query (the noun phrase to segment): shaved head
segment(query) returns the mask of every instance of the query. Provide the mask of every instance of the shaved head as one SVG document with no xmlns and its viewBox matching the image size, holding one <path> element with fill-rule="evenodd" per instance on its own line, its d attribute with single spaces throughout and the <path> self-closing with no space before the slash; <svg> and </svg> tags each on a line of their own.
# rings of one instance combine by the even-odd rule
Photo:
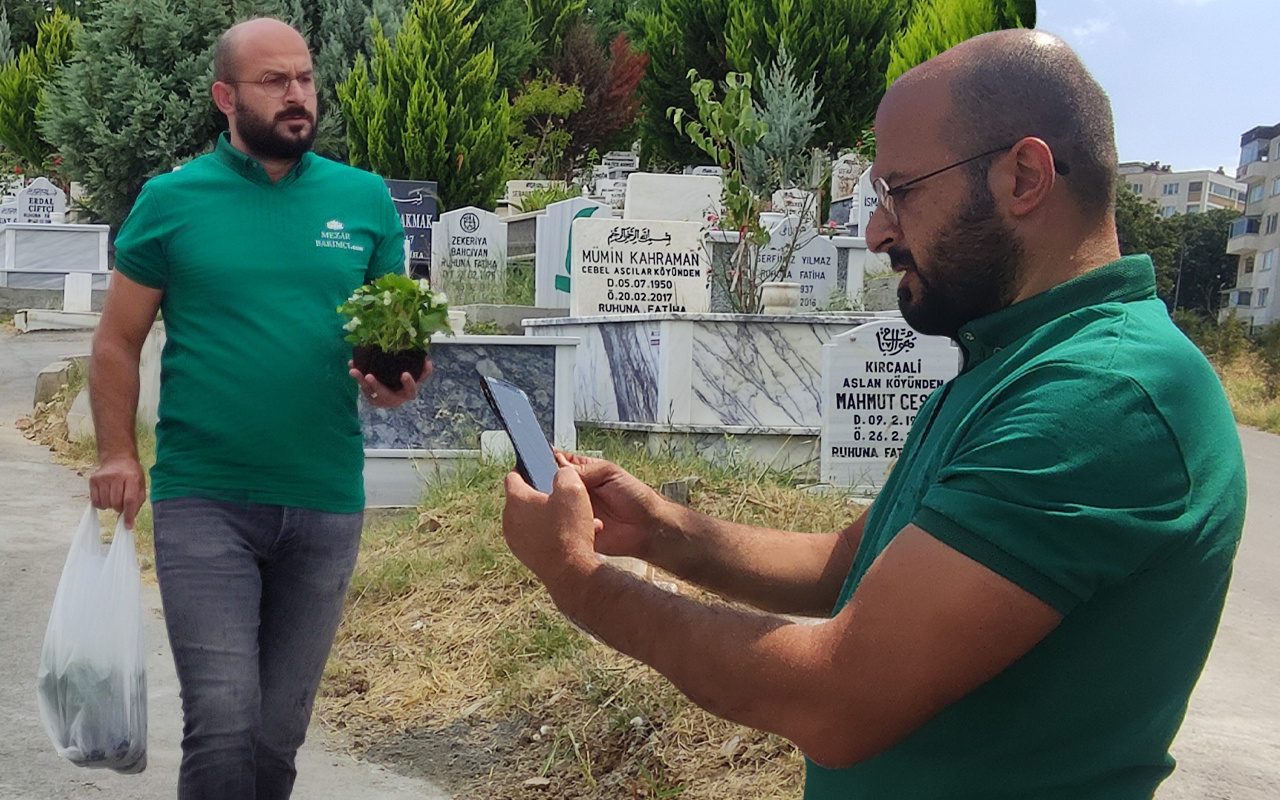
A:
<svg viewBox="0 0 1280 800">
<path fill-rule="evenodd" d="M 1110 100 L 1073 51 L 1061 39 L 1039 30 L 1013 29 L 976 36 L 904 74 L 888 91 L 918 91 L 926 84 L 944 83 L 950 100 L 950 111 L 940 121 L 943 134 L 958 158 L 1006 146 L 1031 136 L 1042 139 L 1051 149 L 1057 162 L 1069 171 L 1061 178 L 1085 217 L 1103 219 L 1113 207 L 1117 157 Z M 981 176 L 984 164 L 974 163 L 970 175 Z"/>
<path fill-rule="evenodd" d="M 300 33 L 283 21 L 264 17 L 245 21 L 231 27 L 217 40 L 214 53 L 214 78 L 218 81 L 230 82 L 237 79 L 237 73 L 240 67 L 240 52 L 245 42 L 277 37 L 294 38 L 305 43 Z"/>
</svg>

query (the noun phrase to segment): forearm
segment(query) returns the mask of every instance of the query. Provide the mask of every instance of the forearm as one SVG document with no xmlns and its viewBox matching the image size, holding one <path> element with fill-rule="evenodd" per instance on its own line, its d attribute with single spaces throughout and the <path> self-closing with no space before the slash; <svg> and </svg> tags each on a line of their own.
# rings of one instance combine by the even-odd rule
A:
<svg viewBox="0 0 1280 800">
<path fill-rule="evenodd" d="M 711 591 L 773 613 L 825 616 L 831 612 L 856 553 L 861 533 L 861 521 L 840 533 L 808 534 L 760 528 L 719 520 L 672 503 L 664 510 L 657 530 L 644 557 L 648 562 Z"/>
<path fill-rule="evenodd" d="M 814 681 L 814 666 L 823 663 L 824 642 L 814 626 L 791 623 L 779 618 L 725 607 L 710 606 L 661 590 L 626 572 L 602 565 L 578 586 L 577 598 L 557 598 L 557 602 L 569 617 L 615 649 L 654 668 L 696 704 L 720 718 L 781 735 L 804 747 L 813 744 L 809 732 L 820 709 L 820 683 Z"/>
<path fill-rule="evenodd" d="M 95 340 L 89 373 L 90 397 L 99 462 L 122 456 L 137 459 L 136 432 L 136 420 L 140 381 L 139 374 L 140 355 L 125 343 L 109 340 Z"/>
</svg>

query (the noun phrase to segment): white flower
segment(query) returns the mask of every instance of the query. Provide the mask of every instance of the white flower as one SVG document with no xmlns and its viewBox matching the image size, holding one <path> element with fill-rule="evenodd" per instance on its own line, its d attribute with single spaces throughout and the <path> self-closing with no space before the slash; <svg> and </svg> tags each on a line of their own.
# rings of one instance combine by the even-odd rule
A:
<svg viewBox="0 0 1280 800">
<path fill-rule="evenodd" d="M 344 330 L 351 332 L 355 330 L 360 325 L 360 321 L 359 317 L 352 317 L 343 327 Z"/>
<path fill-rule="evenodd" d="M 439 292 L 434 295 L 434 301 L 436 305 L 447 304 L 449 301 L 447 296 L 444 292 Z"/>
<path fill-rule="evenodd" d="M 430 284 L 428 280 L 424 278 L 420 278 L 417 282 L 418 288 L 423 292 L 430 291 Z"/>
<path fill-rule="evenodd" d="M 392 304 L 392 299 L 389 294 L 384 294 L 383 301 L 383 306 L 388 306 Z"/>
</svg>

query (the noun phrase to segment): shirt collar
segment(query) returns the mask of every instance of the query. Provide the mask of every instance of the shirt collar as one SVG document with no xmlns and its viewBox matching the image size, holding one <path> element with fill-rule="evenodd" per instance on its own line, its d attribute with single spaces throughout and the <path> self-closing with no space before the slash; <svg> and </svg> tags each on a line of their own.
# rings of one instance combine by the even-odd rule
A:
<svg viewBox="0 0 1280 800">
<path fill-rule="evenodd" d="M 1087 307 L 1109 302 L 1129 302 L 1156 298 L 1156 290 L 1154 268 L 1149 255 L 1134 255 L 1123 257 L 1041 293 L 969 323 L 959 330 L 957 341 L 965 354 L 965 372 L 990 356 L 1046 323 Z"/>
<path fill-rule="evenodd" d="M 239 174 L 257 183 L 279 186 L 285 186 L 297 180 L 309 167 L 315 155 L 310 152 L 304 153 L 289 172 L 273 183 L 265 169 L 259 161 L 235 148 L 231 143 L 228 131 L 223 131 L 219 136 L 214 152 L 216 157 Z"/>
</svg>

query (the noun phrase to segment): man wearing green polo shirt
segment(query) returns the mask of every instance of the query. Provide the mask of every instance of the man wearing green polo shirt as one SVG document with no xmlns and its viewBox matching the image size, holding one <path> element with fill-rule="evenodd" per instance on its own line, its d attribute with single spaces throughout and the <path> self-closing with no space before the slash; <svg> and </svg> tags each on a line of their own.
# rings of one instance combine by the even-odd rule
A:
<svg viewBox="0 0 1280 800">
<path fill-rule="evenodd" d="M 160 309 L 168 339 L 162 353 L 157 459 L 151 475 L 157 571 L 185 714 L 179 798 L 288 798 L 295 778 L 294 756 L 305 736 L 314 696 L 336 630 L 359 545 L 364 504 L 362 435 L 357 413 L 358 390 L 382 408 L 400 404 L 417 394 L 411 375 L 395 393 L 347 366 L 350 353 L 336 308 L 356 287 L 404 266 L 403 229 L 382 179 L 312 154 L 317 97 L 311 59 L 302 36 L 281 21 L 260 18 L 233 27 L 217 42 L 213 98 L 230 123 L 212 152 L 146 184 L 116 240 L 116 269 L 92 352 L 91 393 L 101 466 L 90 479 L 93 503 L 120 511 L 130 525 L 146 495 L 134 437 L 140 349 Z"/>
<path fill-rule="evenodd" d="M 567 457 L 548 497 L 508 475 L 504 533 L 513 551 L 543 581 L 564 613 L 614 647 L 656 668 L 699 705 L 728 719 L 788 737 L 807 755 L 806 799 L 1145 800 L 1174 768 L 1168 751 L 1216 633 L 1244 517 L 1245 485 L 1241 449 L 1228 403 L 1209 364 L 1172 323 L 1157 293 L 1148 257 L 1120 258 L 1114 221 L 1115 150 L 1109 101 L 1072 51 L 1048 33 L 1020 30 L 977 36 L 905 74 L 887 91 L 875 120 L 879 152 L 872 173 L 880 201 L 866 238 L 902 274 L 898 299 L 905 319 L 920 332 L 954 338 L 964 352 L 964 369 L 929 398 L 886 485 L 864 517 L 840 533 L 818 536 L 764 530 L 709 518 L 667 501 L 612 463 Z M 817 625 L 705 604 L 664 592 L 602 562 L 595 553 L 633 555 L 763 611 L 830 617 Z"/>
</svg>

